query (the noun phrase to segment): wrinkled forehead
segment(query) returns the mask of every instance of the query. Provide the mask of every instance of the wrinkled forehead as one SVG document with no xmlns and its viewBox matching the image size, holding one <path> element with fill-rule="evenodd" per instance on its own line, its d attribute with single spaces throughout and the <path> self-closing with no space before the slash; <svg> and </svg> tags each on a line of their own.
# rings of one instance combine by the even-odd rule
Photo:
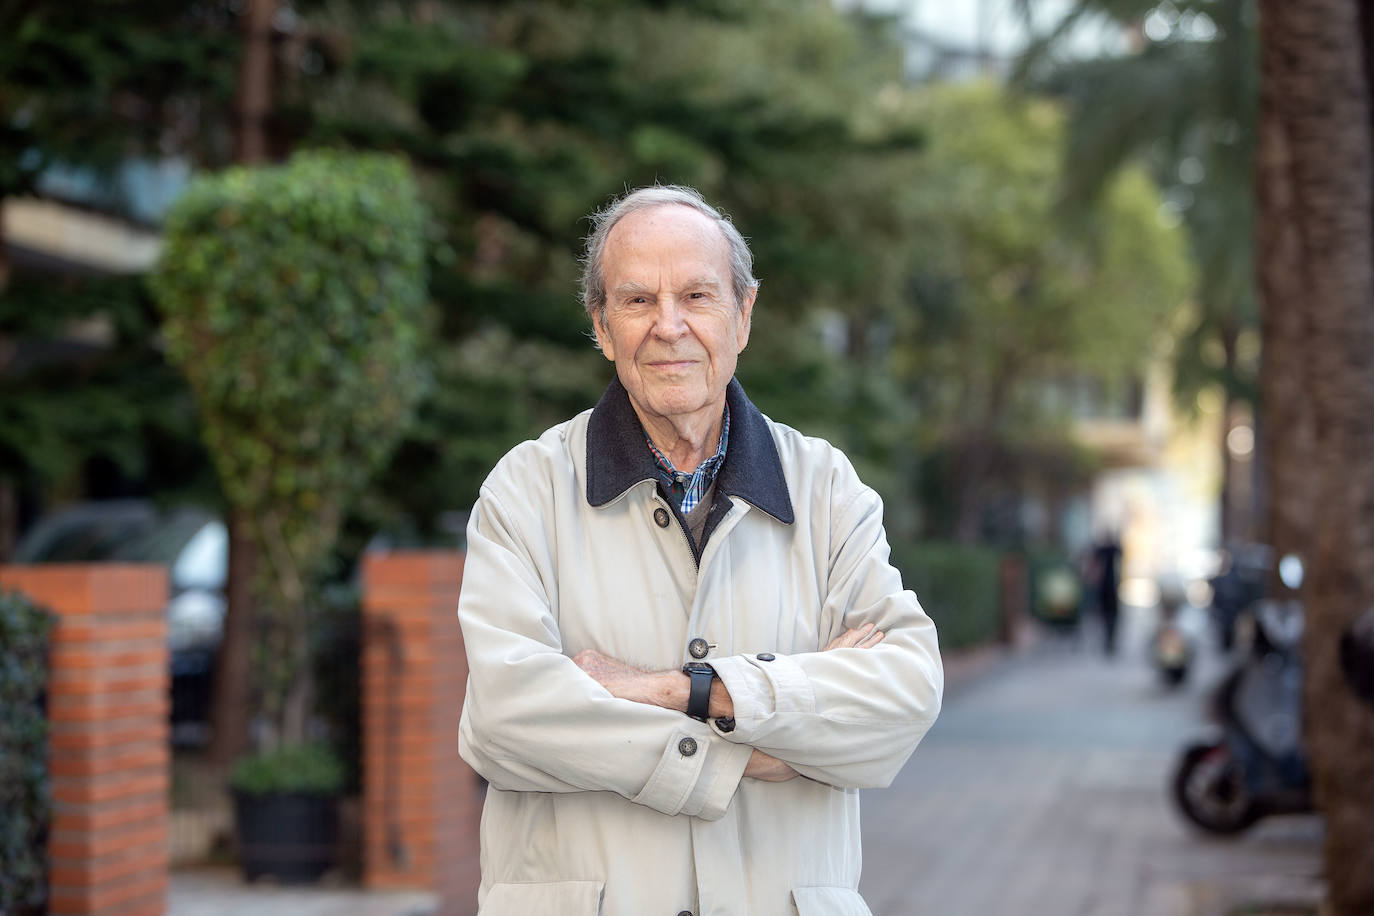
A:
<svg viewBox="0 0 1374 916">
<path fill-rule="evenodd" d="M 675 264 L 701 266 L 710 265 L 725 273 L 729 272 L 729 245 L 716 220 L 690 207 L 679 204 L 665 204 L 635 211 L 621 218 L 609 232 L 603 256 L 603 267 L 608 269 L 614 264 L 628 260 L 651 259 Z"/>
</svg>

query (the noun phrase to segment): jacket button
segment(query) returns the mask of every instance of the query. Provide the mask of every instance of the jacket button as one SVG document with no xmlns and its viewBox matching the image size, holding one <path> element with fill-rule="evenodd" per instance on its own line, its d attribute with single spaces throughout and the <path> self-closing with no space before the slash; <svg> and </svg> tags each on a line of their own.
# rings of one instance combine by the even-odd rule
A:
<svg viewBox="0 0 1374 916">
<path fill-rule="evenodd" d="M 660 507 L 654 510 L 653 516 L 656 524 L 661 528 L 667 528 L 670 522 L 670 516 L 666 509 Z"/>
<path fill-rule="evenodd" d="M 715 723 L 718 729 L 724 733 L 729 733 L 733 731 L 736 723 L 733 717 L 724 716 L 716 719 Z"/>
<path fill-rule="evenodd" d="M 689 642 L 688 651 L 693 658 L 700 659 L 704 658 L 708 655 L 710 647 L 706 640 L 700 637 L 696 637 Z"/>
<path fill-rule="evenodd" d="M 677 916 L 693 916 L 692 912 L 687 910 L 683 910 L 678 913 Z"/>
<path fill-rule="evenodd" d="M 757 653 L 756 658 L 760 661 L 768 662 L 774 660 L 775 660 L 775 655 L 767 652 Z"/>
<path fill-rule="evenodd" d="M 682 756 L 687 757 L 693 756 L 697 752 L 698 746 L 696 740 L 690 737 L 684 737 L 679 743 L 679 751 Z"/>
</svg>

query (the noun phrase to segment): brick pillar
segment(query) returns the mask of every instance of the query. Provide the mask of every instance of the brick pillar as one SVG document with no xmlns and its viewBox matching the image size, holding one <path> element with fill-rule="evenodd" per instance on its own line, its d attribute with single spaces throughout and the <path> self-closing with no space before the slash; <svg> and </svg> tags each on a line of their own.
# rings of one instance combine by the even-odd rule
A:
<svg viewBox="0 0 1374 916">
<path fill-rule="evenodd" d="M 0 567 L 0 587 L 18 590 L 55 613 L 48 692 L 49 761 L 54 814 L 49 839 L 50 873 L 50 914 L 98 914 L 114 916 L 154 916 L 165 912 L 168 881 L 169 806 L 168 657 L 165 612 L 168 595 L 168 575 L 163 567 L 105 564 Z"/>
<path fill-rule="evenodd" d="M 409 551 L 368 555 L 364 561 L 362 683 L 363 759 L 363 883 L 370 888 L 414 887 L 435 890 L 441 897 L 440 913 L 447 916 L 475 914 L 479 879 L 478 830 L 482 801 L 481 781 L 458 755 L 458 729 L 467 676 L 467 662 L 456 613 L 463 568 L 463 554 L 449 551 Z"/>
</svg>

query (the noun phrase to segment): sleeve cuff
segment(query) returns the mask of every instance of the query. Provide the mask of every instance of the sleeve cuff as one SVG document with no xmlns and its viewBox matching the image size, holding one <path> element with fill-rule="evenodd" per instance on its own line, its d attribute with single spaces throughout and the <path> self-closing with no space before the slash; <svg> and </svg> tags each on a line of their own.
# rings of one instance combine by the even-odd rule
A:
<svg viewBox="0 0 1374 916">
<path fill-rule="evenodd" d="M 706 738 L 708 759 L 702 773 L 682 809 L 682 813 L 710 821 L 718 819 L 724 815 L 742 779 L 753 749 L 747 745 L 735 744 L 716 737 Z"/>
<path fill-rule="evenodd" d="M 815 695 L 809 679 L 800 665 L 791 657 L 764 652 L 754 655 L 740 655 L 711 660 L 711 664 L 730 695 L 734 711 L 735 727 L 729 732 L 721 732 L 713 719 L 711 726 L 716 735 L 734 743 L 751 744 L 761 725 L 778 713 L 814 713 L 816 706 Z"/>
<path fill-rule="evenodd" d="M 685 814 L 713 820 L 723 815 L 742 777 L 753 749 L 721 740 L 704 727 L 692 723 L 696 728 L 676 728 L 671 734 L 658 764 L 643 788 L 632 800 L 667 815 Z"/>
</svg>

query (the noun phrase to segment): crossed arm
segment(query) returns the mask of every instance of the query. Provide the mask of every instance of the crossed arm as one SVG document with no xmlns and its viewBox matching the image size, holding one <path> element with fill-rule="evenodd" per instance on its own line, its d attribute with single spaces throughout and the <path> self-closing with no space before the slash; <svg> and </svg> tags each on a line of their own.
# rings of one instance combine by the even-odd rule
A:
<svg viewBox="0 0 1374 916">
<path fill-rule="evenodd" d="M 573 659 L 577 666 L 600 684 L 612 695 L 621 699 L 680 712 L 686 712 L 690 688 L 690 679 L 680 671 L 651 671 L 634 666 L 588 648 L 578 653 Z M 742 775 L 766 781 L 780 782 L 789 780 L 799 775 L 789 764 L 754 748 Z M 885 634 L 870 622 L 842 633 L 825 646 L 822 651 L 844 648 L 870 648 L 880 644 Z M 733 716 L 734 705 L 728 690 L 721 680 L 713 680 L 708 713 L 713 718 Z"/>
</svg>

